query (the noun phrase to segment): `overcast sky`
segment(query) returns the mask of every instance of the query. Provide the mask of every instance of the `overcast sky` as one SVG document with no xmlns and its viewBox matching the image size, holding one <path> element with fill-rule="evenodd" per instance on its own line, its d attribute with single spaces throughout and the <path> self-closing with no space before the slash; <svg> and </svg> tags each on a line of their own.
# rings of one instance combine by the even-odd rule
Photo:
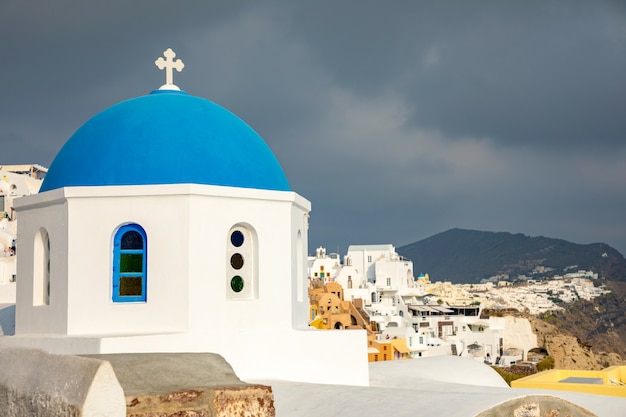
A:
<svg viewBox="0 0 626 417">
<path fill-rule="evenodd" d="M 0 0 L 0 164 L 38 163 L 48 167 L 63 143 L 91 116 L 120 101 L 149 93 L 164 83 L 164 75 L 153 63 L 167 47 L 173 48 L 186 67 L 173 78 L 180 89 L 223 105 L 248 122 L 267 142 L 281 162 L 293 190 L 312 201 L 308 252 L 321 245 L 343 254 L 348 244 L 392 243 L 398 247 L 455 227 L 567 239 L 577 243 L 606 242 L 626 255 L 626 1 L 461 1 L 455 2 L 385 1 L 214 1 L 110 0 L 97 2 L 80 0 Z"/>
</svg>

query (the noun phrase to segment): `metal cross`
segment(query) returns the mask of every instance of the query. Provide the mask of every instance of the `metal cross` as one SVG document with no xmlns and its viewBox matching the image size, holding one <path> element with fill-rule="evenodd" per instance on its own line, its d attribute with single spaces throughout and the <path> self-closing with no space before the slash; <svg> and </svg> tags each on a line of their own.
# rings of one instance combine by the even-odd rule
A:
<svg viewBox="0 0 626 417">
<path fill-rule="evenodd" d="M 173 86 L 173 69 L 175 69 L 180 73 L 184 67 L 184 64 L 181 59 L 174 60 L 176 53 L 169 47 L 163 54 L 166 59 L 163 59 L 163 57 L 159 57 L 155 62 L 156 66 L 161 70 L 166 69 L 166 82 L 165 86 Z"/>
</svg>

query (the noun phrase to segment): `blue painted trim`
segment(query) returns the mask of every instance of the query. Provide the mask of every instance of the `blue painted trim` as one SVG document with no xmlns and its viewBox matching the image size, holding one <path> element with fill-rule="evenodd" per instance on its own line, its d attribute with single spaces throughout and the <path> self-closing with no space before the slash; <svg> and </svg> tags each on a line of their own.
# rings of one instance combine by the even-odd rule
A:
<svg viewBox="0 0 626 417">
<path fill-rule="evenodd" d="M 147 302 L 147 238 L 145 230 L 139 224 L 128 224 L 120 227 L 117 231 L 114 238 L 113 249 L 112 282 L 112 301 L 117 303 L 124 302 Z M 122 274 L 125 277 L 142 277 L 142 294 L 138 296 L 122 296 L 119 294 L 120 288 L 120 280 Z M 137 273 L 120 273 L 120 262 L 122 254 L 143 254 L 142 272 Z M 129 231 L 136 231 L 142 236 L 142 249 L 138 250 L 121 249 L 121 241 L 123 236 Z"/>
</svg>

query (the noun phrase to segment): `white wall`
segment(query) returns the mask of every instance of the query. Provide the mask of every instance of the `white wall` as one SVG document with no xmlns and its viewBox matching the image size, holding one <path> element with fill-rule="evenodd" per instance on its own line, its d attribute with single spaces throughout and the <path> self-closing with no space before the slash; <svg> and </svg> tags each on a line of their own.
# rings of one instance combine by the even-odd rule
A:
<svg viewBox="0 0 626 417">
<path fill-rule="evenodd" d="M 67 282 L 68 270 L 67 259 L 68 247 L 67 228 L 68 220 L 66 203 L 61 189 L 45 195 L 40 194 L 24 197 L 16 202 L 16 209 L 20 212 L 19 237 L 17 241 L 17 250 L 16 334 L 24 333 L 67 334 L 67 315 L 68 291 Z M 52 259 L 50 266 L 50 305 L 35 305 L 35 288 L 35 270 L 34 247 L 35 238 L 42 228 L 46 229 L 50 237 L 50 255 Z M 25 204 L 31 204 L 27 209 L 23 209 Z"/>
<path fill-rule="evenodd" d="M 374 263 L 381 255 L 386 256 L 387 254 L 395 252 L 393 245 L 349 245 L 347 255 L 351 257 L 353 266 L 357 269 L 359 273 L 367 278 L 370 282 L 374 282 L 375 278 L 375 272 Z"/>
<path fill-rule="evenodd" d="M 396 259 L 383 259 L 385 260 L 380 260 L 375 263 L 376 285 L 378 288 L 387 287 L 387 278 L 391 278 L 391 287 L 401 290 L 406 290 L 414 285 L 414 279 L 412 273 L 413 266 L 411 261 Z"/>
<path fill-rule="evenodd" d="M 291 292 L 292 310 L 291 324 L 294 329 L 308 328 L 309 301 L 308 296 L 308 281 L 307 266 L 308 244 L 309 213 L 311 209 L 311 204 L 309 201 L 295 193 L 292 194 L 294 201 L 291 205 L 291 255 L 288 256 L 291 260 Z"/>
<path fill-rule="evenodd" d="M 367 359 L 367 343 L 366 332 L 362 330 L 329 330 L 307 329 L 286 331 L 275 329 L 256 328 L 241 331 L 234 328 L 230 330 L 223 330 L 179 337 L 175 335 L 161 335 L 137 337 L 105 338 L 101 340 L 101 352 L 106 353 L 116 353 L 133 351 L 158 352 L 194 351 L 219 353 L 229 362 L 238 376 L 245 381 L 260 379 L 278 379 L 316 383 L 341 384 L 366 386 L 369 381 L 369 371 Z M 320 354 L 321 350 L 327 354 Z"/>
<path fill-rule="evenodd" d="M 292 325 L 292 299 L 297 296 L 297 285 L 294 256 L 297 244 L 297 229 L 292 226 L 292 204 L 295 193 L 285 192 L 261 192 L 257 189 L 244 192 L 248 198 L 226 195 L 209 198 L 197 195 L 192 198 L 192 220 L 190 258 L 190 312 L 192 332 L 210 332 L 217 329 L 256 327 L 290 329 Z M 228 299 L 230 278 L 227 274 L 226 244 L 229 238 L 229 230 L 236 224 L 244 225 L 255 230 L 258 245 L 257 275 L 258 296 L 251 299 Z M 301 213 L 299 217 L 301 229 L 304 217 Z M 304 279 L 302 267 L 299 279 Z M 306 321 L 306 309 L 303 316 Z"/>
<path fill-rule="evenodd" d="M 537 335 L 532 330 L 532 328 L 528 319 L 509 316 L 504 317 L 505 323 L 503 331 L 504 344 L 503 349 L 512 348 L 519 348 L 524 350 L 524 356 L 526 359 L 529 350 L 537 347 Z"/>
<path fill-rule="evenodd" d="M 309 202 L 295 193 L 194 185 L 116 187 L 78 187 L 55 190 L 25 199 L 20 205 L 24 238 L 20 243 L 27 254 L 20 262 L 20 277 L 25 283 L 18 288 L 17 336 L 0 340 L 0 344 L 35 346 L 60 353 L 104 353 L 154 351 L 200 351 L 221 353 L 232 364 L 239 375 L 254 378 L 280 378 L 315 382 L 368 384 L 366 332 L 358 331 L 341 332 L 298 330 L 307 328 L 308 312 L 306 263 Z M 131 222 L 141 225 L 147 233 L 148 261 L 147 303 L 113 303 L 111 298 L 112 237 L 119 226 Z M 257 278 L 258 291 L 246 300 L 230 297 L 227 251 L 229 232 L 234 225 L 243 225 L 254 231 L 258 243 Z M 40 227 L 45 227 L 50 236 L 52 261 L 50 305 L 33 307 L 33 265 L 32 242 Z M 318 355 L 320 346 L 350 346 L 330 355 Z M 19 338 L 29 333 L 55 333 L 68 336 L 64 338 L 31 335 Z"/>
<path fill-rule="evenodd" d="M 151 195 L 144 190 L 137 190 L 136 195 L 101 198 L 97 196 L 77 195 L 68 197 L 69 221 L 68 273 L 69 283 L 68 334 L 128 334 L 183 331 L 187 328 L 188 281 L 189 221 L 189 198 L 184 196 Z M 147 302 L 127 303 L 112 303 L 112 285 L 113 240 L 116 232 L 123 224 L 137 223 L 146 231 L 147 249 Z"/>
</svg>

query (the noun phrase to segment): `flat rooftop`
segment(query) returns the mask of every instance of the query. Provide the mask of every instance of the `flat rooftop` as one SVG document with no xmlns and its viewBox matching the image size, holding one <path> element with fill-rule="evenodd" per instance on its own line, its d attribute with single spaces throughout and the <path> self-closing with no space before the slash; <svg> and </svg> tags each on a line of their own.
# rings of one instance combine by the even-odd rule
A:
<svg viewBox="0 0 626 417">
<path fill-rule="evenodd" d="M 602 370 L 596 371 L 574 370 L 551 370 L 542 372 L 519 379 L 512 382 L 513 388 L 530 388 L 587 393 L 591 393 L 600 395 L 626 398 L 626 366 L 613 366 Z"/>
<path fill-rule="evenodd" d="M 422 414 L 432 417 L 474 417 L 491 408 L 524 396 L 556 397 L 578 406 L 598 416 L 607 417 L 623 417 L 626 404 L 624 398 L 587 393 L 541 389 L 510 388 L 491 367 L 475 360 L 453 356 L 439 356 L 407 360 L 370 363 L 370 387 L 345 386 L 299 383 L 283 381 L 256 381 L 272 386 L 277 417 L 309 417 L 313 415 L 353 415 L 358 413 L 359 417 L 378 417 L 388 415 L 413 417 Z"/>
</svg>

